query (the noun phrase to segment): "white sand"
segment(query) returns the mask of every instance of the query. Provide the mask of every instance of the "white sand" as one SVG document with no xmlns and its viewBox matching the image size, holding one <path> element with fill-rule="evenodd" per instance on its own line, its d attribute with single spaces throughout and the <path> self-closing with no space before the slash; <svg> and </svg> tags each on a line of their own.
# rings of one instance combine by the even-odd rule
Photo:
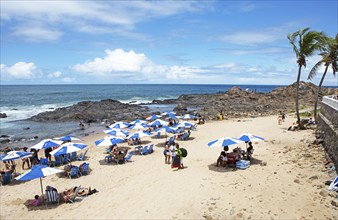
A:
<svg viewBox="0 0 338 220">
<path fill-rule="evenodd" d="M 63 203 L 58 206 L 52 206 L 48 209 L 43 207 L 36 210 L 28 210 L 24 203 L 27 199 L 31 199 L 35 194 L 40 194 L 40 184 L 38 179 L 31 181 L 1 186 L 1 219 L 159 219 L 210 219 L 214 218 L 223 219 L 305 219 L 337 219 L 338 209 L 330 204 L 333 199 L 334 193 L 325 197 L 318 194 L 322 190 L 327 191 L 326 180 L 332 180 L 334 175 L 327 172 L 322 172 L 324 156 L 323 150 L 319 148 L 309 148 L 307 142 L 314 140 L 313 130 L 292 132 L 285 129 L 296 119 L 287 116 L 286 122 L 279 126 L 275 115 L 269 117 L 242 119 L 240 122 L 236 120 L 208 122 L 204 125 L 197 126 L 199 130 L 192 132 L 190 141 L 180 141 L 180 146 L 188 149 L 188 157 L 184 159 L 185 169 L 181 170 L 172 169 L 164 163 L 163 148 L 155 146 L 166 139 L 142 138 L 155 144 L 154 153 L 146 156 L 134 155 L 131 162 L 123 165 L 108 164 L 104 162 L 105 147 L 96 147 L 94 141 L 104 137 L 104 133 L 92 135 L 85 138 L 84 142 L 90 145 L 88 153 L 88 161 L 92 170 L 91 174 L 74 179 L 62 178 L 55 175 L 43 179 L 44 188 L 47 184 L 56 187 L 59 191 L 78 185 L 96 188 L 99 192 L 73 204 L 67 204 Z M 265 141 L 254 143 L 254 163 L 247 170 L 234 170 L 230 168 L 221 168 L 215 167 L 215 162 L 222 148 L 210 148 L 206 146 L 208 142 L 224 136 L 236 137 L 245 132 L 251 133 L 265 138 Z M 261 166 L 260 161 L 266 162 L 268 166 Z M 238 145 L 245 148 L 245 144 Z M 319 177 L 311 179 L 314 175 Z"/>
</svg>

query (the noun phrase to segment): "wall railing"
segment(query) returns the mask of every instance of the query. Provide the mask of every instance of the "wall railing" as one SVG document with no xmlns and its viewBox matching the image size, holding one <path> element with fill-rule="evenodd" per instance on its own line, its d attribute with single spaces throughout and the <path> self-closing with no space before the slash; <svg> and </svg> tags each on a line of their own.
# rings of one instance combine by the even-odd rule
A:
<svg viewBox="0 0 338 220">
<path fill-rule="evenodd" d="M 331 107 L 337 111 L 338 111 L 338 95 L 332 95 L 328 96 L 324 96 L 322 100 L 322 102 Z"/>
</svg>

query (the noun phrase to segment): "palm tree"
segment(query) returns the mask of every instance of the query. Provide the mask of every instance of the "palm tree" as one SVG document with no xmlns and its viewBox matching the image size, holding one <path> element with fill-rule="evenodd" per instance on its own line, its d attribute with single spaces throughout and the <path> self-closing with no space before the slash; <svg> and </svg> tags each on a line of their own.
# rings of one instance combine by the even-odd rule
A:
<svg viewBox="0 0 338 220">
<path fill-rule="evenodd" d="M 315 99 L 314 112 L 314 117 L 316 122 L 317 116 L 317 109 L 318 101 L 322 85 L 328 69 L 330 65 L 331 65 L 334 77 L 338 69 L 338 33 L 335 38 L 331 38 L 329 37 L 323 36 L 322 41 L 323 39 L 323 47 L 322 52 L 318 55 L 322 55 L 322 59 L 316 63 L 309 73 L 308 78 L 308 80 L 310 80 L 316 75 L 319 68 L 323 63 L 325 67 L 325 69 L 319 84 Z"/>
<path fill-rule="evenodd" d="M 310 28 L 304 28 L 287 36 L 291 45 L 292 45 L 297 58 L 298 69 L 298 73 L 296 85 L 296 107 L 297 121 L 301 129 L 304 129 L 304 125 L 301 122 L 299 112 L 299 102 L 298 104 L 299 96 L 299 84 L 301 73 L 301 69 L 303 66 L 306 67 L 306 58 L 314 54 L 314 52 L 321 48 L 319 40 L 322 33 L 320 33 L 316 31 L 310 31 Z M 297 46 L 296 44 L 296 40 L 298 39 Z"/>
</svg>

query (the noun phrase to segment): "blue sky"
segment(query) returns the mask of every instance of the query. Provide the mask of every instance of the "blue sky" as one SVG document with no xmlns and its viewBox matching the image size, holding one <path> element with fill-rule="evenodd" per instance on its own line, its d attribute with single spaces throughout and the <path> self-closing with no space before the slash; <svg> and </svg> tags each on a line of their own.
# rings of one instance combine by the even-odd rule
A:
<svg viewBox="0 0 338 220">
<path fill-rule="evenodd" d="M 214 1 L 210 0 L 200 1 L 42 1 L 29 1 L 1 0 L 1 84 L 66 84 L 107 83 L 118 84 L 122 83 L 225 84 L 260 84 L 287 85 L 296 81 L 297 69 L 296 59 L 286 35 L 302 28 L 309 27 L 314 30 L 321 31 L 332 37 L 336 35 L 338 27 L 337 0 L 303 1 Z M 307 60 L 308 68 L 302 70 L 302 80 L 306 81 L 309 70 L 320 58 L 316 55 Z M 323 85 L 338 85 L 338 79 L 329 71 Z M 317 84 L 323 68 L 313 82 Z"/>
</svg>

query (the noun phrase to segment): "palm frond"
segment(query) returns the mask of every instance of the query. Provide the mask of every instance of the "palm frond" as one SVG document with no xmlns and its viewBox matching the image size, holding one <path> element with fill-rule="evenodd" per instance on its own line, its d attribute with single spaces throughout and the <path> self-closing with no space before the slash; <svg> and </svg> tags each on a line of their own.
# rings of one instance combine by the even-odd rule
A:
<svg viewBox="0 0 338 220">
<path fill-rule="evenodd" d="M 310 80 L 317 74 L 318 70 L 323 63 L 322 60 L 318 62 L 312 67 L 312 69 L 310 71 L 307 79 Z"/>
</svg>

